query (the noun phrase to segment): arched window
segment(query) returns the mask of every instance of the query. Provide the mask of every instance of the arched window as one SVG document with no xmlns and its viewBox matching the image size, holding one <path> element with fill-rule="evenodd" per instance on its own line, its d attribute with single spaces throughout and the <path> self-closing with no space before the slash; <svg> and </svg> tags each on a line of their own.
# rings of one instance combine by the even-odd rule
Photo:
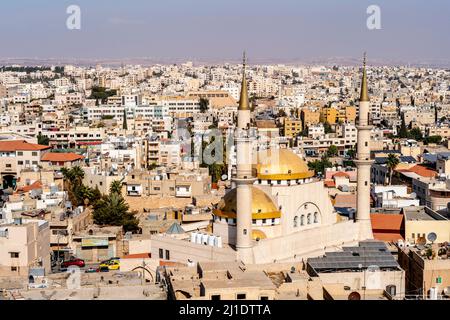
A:
<svg viewBox="0 0 450 320">
<path fill-rule="evenodd" d="M 302 227 L 304 224 L 304 217 L 305 219 L 304 215 L 301 215 L 300 224 Z"/>
<path fill-rule="evenodd" d="M 314 223 L 318 223 L 318 214 L 316 211 L 314 214 Z"/>
<path fill-rule="evenodd" d="M 308 213 L 307 218 L 307 224 L 311 224 L 311 213 Z"/>
<path fill-rule="evenodd" d="M 298 216 L 295 216 L 294 219 L 293 224 L 294 228 L 298 227 Z"/>
</svg>

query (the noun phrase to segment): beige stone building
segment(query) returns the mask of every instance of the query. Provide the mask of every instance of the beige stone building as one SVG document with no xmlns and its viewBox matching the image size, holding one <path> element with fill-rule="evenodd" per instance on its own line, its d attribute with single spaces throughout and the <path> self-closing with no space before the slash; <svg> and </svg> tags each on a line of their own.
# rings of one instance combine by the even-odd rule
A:
<svg viewBox="0 0 450 320">
<path fill-rule="evenodd" d="M 407 294 L 422 297 L 426 299 L 441 299 L 444 293 L 444 289 L 450 287 L 450 249 L 448 244 L 438 243 L 424 247 L 400 247 L 398 250 L 398 260 L 400 265 L 406 272 L 406 290 Z"/>
<path fill-rule="evenodd" d="M 29 269 L 33 267 L 41 267 L 45 269 L 45 273 L 49 273 L 51 268 L 50 265 L 50 232 L 49 223 L 44 220 L 30 220 L 19 218 L 0 224 L 0 277 L 28 276 Z"/>
<path fill-rule="evenodd" d="M 29 143 L 21 140 L 11 140 L 9 141 L 0 141 L 0 172 L 4 188 L 16 185 L 16 181 L 21 171 L 25 169 L 38 168 L 41 162 L 41 157 L 51 148 L 47 146 Z"/>
<path fill-rule="evenodd" d="M 192 171 L 182 170 L 170 172 L 166 172 L 136 170 L 129 173 L 125 178 L 126 190 L 126 194 L 129 196 L 151 196 L 174 197 L 188 198 L 201 196 L 209 194 L 211 189 L 211 178 L 209 175 L 207 168 L 200 168 Z"/>
</svg>

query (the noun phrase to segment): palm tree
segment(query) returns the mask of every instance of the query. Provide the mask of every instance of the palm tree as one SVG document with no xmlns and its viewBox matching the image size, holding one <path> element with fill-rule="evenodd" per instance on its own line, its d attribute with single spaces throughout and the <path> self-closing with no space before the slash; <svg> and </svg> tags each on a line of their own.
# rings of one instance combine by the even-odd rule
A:
<svg viewBox="0 0 450 320">
<path fill-rule="evenodd" d="M 114 192 L 108 195 L 104 195 L 99 201 L 97 201 L 94 205 L 93 217 L 95 224 L 102 225 L 122 226 L 125 231 L 135 231 L 139 228 L 138 225 L 139 222 L 135 216 L 134 212 L 129 212 L 129 206 L 121 195 Z"/>
<path fill-rule="evenodd" d="M 115 181 L 112 181 L 110 186 L 110 190 L 109 190 L 111 194 L 114 193 L 121 195 L 122 185 L 122 181 L 118 180 L 113 180 Z"/>
<path fill-rule="evenodd" d="M 72 181 L 77 183 L 77 185 L 81 185 L 81 183 L 83 179 L 85 174 L 83 169 L 79 166 L 76 166 L 69 170 L 72 172 L 73 179 L 74 180 Z"/>
<path fill-rule="evenodd" d="M 392 153 L 388 155 L 387 164 L 388 170 L 389 168 L 389 186 L 390 184 L 391 186 L 393 173 L 400 161 L 397 155 Z"/>
</svg>

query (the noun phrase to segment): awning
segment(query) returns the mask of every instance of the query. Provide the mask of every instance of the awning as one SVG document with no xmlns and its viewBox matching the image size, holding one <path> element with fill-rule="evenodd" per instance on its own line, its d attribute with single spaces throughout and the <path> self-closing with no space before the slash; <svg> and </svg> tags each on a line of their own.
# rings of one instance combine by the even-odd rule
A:
<svg viewBox="0 0 450 320">
<path fill-rule="evenodd" d="M 102 141 L 81 141 L 83 142 L 78 142 L 75 144 L 80 145 L 98 145 L 102 144 Z"/>
</svg>

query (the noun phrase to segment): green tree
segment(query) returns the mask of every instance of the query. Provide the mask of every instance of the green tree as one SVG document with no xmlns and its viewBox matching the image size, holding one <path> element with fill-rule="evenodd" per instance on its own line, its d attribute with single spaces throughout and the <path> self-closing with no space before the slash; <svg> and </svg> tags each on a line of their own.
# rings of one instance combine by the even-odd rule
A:
<svg viewBox="0 0 450 320">
<path fill-rule="evenodd" d="M 423 139 L 423 135 L 420 129 L 416 127 L 409 131 L 408 137 L 415 140 L 420 141 Z"/>
<path fill-rule="evenodd" d="M 400 161 L 397 155 L 392 153 L 391 152 L 388 156 L 387 162 L 386 164 L 388 168 L 389 172 L 389 186 L 390 184 L 391 186 L 393 173 Z"/>
<path fill-rule="evenodd" d="M 327 121 L 326 120 L 323 124 L 324 126 L 324 130 L 325 134 L 333 133 L 333 131 L 329 122 Z"/>
<path fill-rule="evenodd" d="M 314 170 L 316 173 L 317 174 L 324 174 L 326 168 L 328 168 L 332 167 L 332 164 L 326 154 L 324 154 L 321 158 L 320 160 L 315 160 L 311 162 L 308 162 L 308 166 L 310 170 Z"/>
<path fill-rule="evenodd" d="M 37 137 L 37 140 L 38 144 L 43 145 L 47 145 L 47 146 L 49 145 L 49 141 L 50 139 L 46 136 L 42 135 L 40 131 Z"/>
<path fill-rule="evenodd" d="M 434 136 L 430 136 L 424 139 L 424 144 L 428 145 L 429 144 L 440 144 L 442 140 L 442 137 L 438 135 Z"/>
<path fill-rule="evenodd" d="M 338 150 L 337 146 L 333 145 L 332 145 L 328 148 L 327 152 L 327 156 L 330 157 L 334 157 L 338 155 Z"/>
<path fill-rule="evenodd" d="M 127 117 L 126 108 L 124 108 L 123 115 L 123 129 L 126 130 L 128 129 L 127 122 Z"/>
<path fill-rule="evenodd" d="M 347 150 L 347 154 L 350 159 L 355 159 L 357 152 L 354 148 L 350 148 L 352 149 Z"/>
<path fill-rule="evenodd" d="M 115 180 L 111 182 L 110 189 L 109 188 L 110 193 L 116 193 L 121 194 L 122 186 L 122 181 L 119 180 Z"/>
<path fill-rule="evenodd" d="M 95 203 L 93 213 L 93 217 L 95 224 L 103 226 L 105 225 L 112 226 L 122 226 L 125 231 L 136 231 L 139 229 L 138 225 L 138 221 L 134 213 L 129 211 L 129 206 L 121 195 L 115 192 L 113 192 L 108 195 L 103 195 L 102 198 Z"/>
<path fill-rule="evenodd" d="M 205 113 L 208 110 L 209 106 L 209 100 L 204 98 L 200 98 L 199 103 L 200 111 L 201 113 Z"/>
</svg>

